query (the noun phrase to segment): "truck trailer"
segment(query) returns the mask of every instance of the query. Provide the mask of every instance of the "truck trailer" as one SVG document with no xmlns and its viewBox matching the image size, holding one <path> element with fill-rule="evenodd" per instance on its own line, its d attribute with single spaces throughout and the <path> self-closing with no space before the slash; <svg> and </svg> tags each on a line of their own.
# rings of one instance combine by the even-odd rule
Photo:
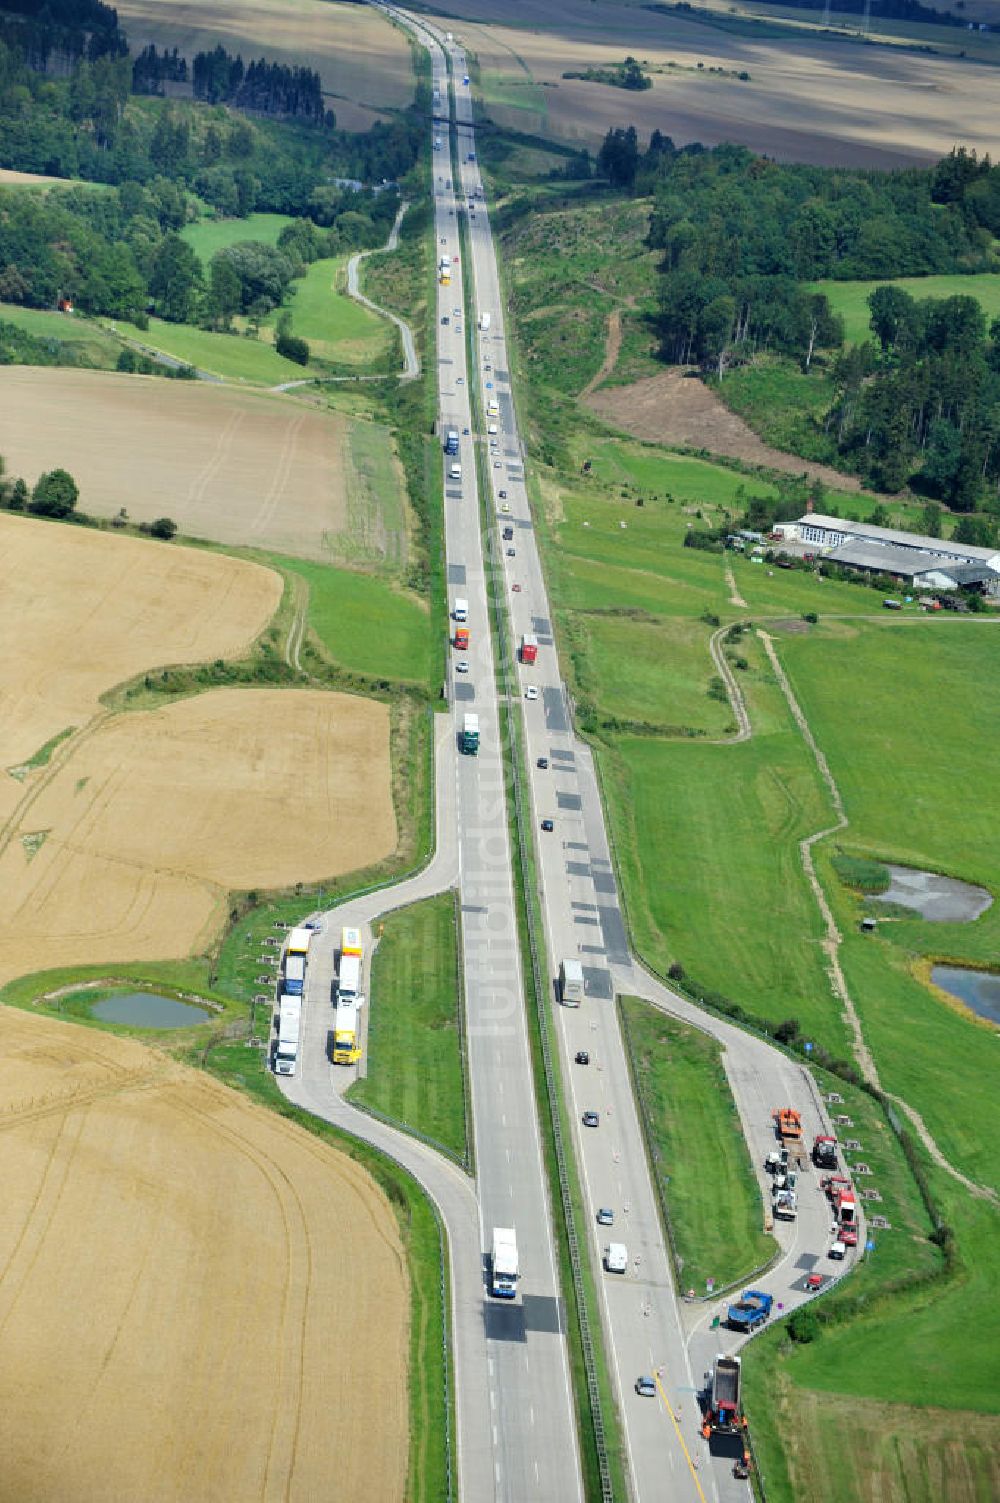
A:
<svg viewBox="0 0 1000 1503">
<path fill-rule="evenodd" d="M 741 1362 L 739 1357 L 720 1354 L 716 1357 L 713 1369 L 709 1399 L 710 1407 L 708 1422 L 712 1431 L 725 1434 L 734 1432 L 739 1428 L 741 1388 Z"/>
<path fill-rule="evenodd" d="M 301 1015 L 301 998 L 285 994 L 281 997 L 279 1005 L 278 1036 L 274 1056 L 274 1072 L 279 1075 L 291 1076 L 295 1075 L 300 1037 Z"/>
<path fill-rule="evenodd" d="M 494 1228 L 491 1258 L 491 1292 L 495 1297 L 512 1299 L 516 1296 L 519 1273 L 517 1246 L 515 1228 Z"/>
<path fill-rule="evenodd" d="M 341 946 L 341 953 L 343 957 L 352 956 L 363 958 L 363 946 L 361 932 L 359 928 L 352 926 L 346 926 L 342 929 Z"/>
<path fill-rule="evenodd" d="M 481 311 L 479 317 L 479 329 L 484 332 L 489 330 L 491 325 L 491 317 L 490 313 L 486 311 Z"/>
<path fill-rule="evenodd" d="M 578 1007 L 583 1000 L 585 992 L 583 971 L 581 961 L 568 958 L 561 961 L 559 979 L 560 999 L 565 1006 Z"/>
<path fill-rule="evenodd" d="M 746 1290 L 741 1296 L 739 1301 L 728 1307 L 727 1322 L 730 1328 L 747 1332 L 755 1330 L 767 1321 L 772 1310 L 773 1298 L 770 1294 L 756 1290 Z"/>
<path fill-rule="evenodd" d="M 301 997 L 303 993 L 306 968 L 306 961 L 304 956 L 300 954 L 287 954 L 285 962 L 284 988 L 287 994 Z"/>
<path fill-rule="evenodd" d="M 304 927 L 295 927 L 289 932 L 286 944 L 286 951 L 287 955 L 298 954 L 304 956 L 308 955 L 309 947 L 313 937 L 314 931 Z"/>
<path fill-rule="evenodd" d="M 332 1059 L 335 1064 L 351 1065 L 359 1059 L 361 1054 L 359 1039 L 359 1004 L 355 1001 L 349 1002 L 343 1001 L 338 1003 L 335 1014 L 332 1053 Z"/>
<path fill-rule="evenodd" d="M 337 990 L 338 1006 L 343 1003 L 355 1003 L 360 999 L 361 987 L 361 959 L 358 955 L 348 954 L 341 957 Z"/>
</svg>

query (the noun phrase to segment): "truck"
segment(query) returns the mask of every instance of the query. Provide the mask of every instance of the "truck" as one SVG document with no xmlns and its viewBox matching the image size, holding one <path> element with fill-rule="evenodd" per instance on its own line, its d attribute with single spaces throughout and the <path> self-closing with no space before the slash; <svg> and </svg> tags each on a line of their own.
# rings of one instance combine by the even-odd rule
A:
<svg viewBox="0 0 1000 1503">
<path fill-rule="evenodd" d="M 460 482 L 462 478 L 462 469 L 460 464 L 454 463 L 450 467 L 448 477 L 450 482 Z"/>
<path fill-rule="evenodd" d="M 746 1290 L 737 1302 L 729 1306 L 727 1313 L 727 1323 L 731 1329 L 747 1332 L 756 1330 L 768 1320 L 773 1306 L 773 1296 L 758 1290 Z"/>
<path fill-rule="evenodd" d="M 453 645 L 456 650 L 460 651 L 464 651 L 468 650 L 470 642 L 470 632 L 468 626 L 460 626 L 455 629 L 453 640 Z"/>
<path fill-rule="evenodd" d="M 289 995 L 301 997 L 303 993 L 306 967 L 306 961 L 304 956 L 300 954 L 286 955 L 285 967 L 284 988 Z"/>
<path fill-rule="evenodd" d="M 627 1272 L 628 1262 L 628 1256 L 627 1247 L 620 1243 L 609 1243 L 605 1250 L 604 1259 L 604 1267 L 608 1272 L 623 1274 Z"/>
<path fill-rule="evenodd" d="M 778 1135 L 784 1140 L 800 1140 L 802 1135 L 801 1114 L 790 1107 L 778 1110 L 774 1114 L 777 1124 Z"/>
<path fill-rule="evenodd" d="M 441 151 L 443 143 L 442 139 L 439 135 L 434 137 L 433 147 L 435 151 Z"/>
<path fill-rule="evenodd" d="M 295 1075 L 300 1037 L 301 1011 L 301 997 L 284 994 L 279 1000 L 278 1035 L 274 1056 L 274 1070 L 277 1075 L 291 1076 Z"/>
<path fill-rule="evenodd" d="M 491 324 L 491 314 L 486 311 L 481 311 L 479 317 L 479 327 L 482 332 L 489 331 Z"/>
<path fill-rule="evenodd" d="M 346 926 L 342 929 L 341 944 L 341 956 L 356 956 L 360 959 L 363 955 L 363 946 L 361 932 L 359 928 L 352 926 Z"/>
<path fill-rule="evenodd" d="M 473 755 L 478 755 L 480 740 L 479 717 L 473 713 L 464 714 L 461 742 L 461 749 L 464 754 Z"/>
<path fill-rule="evenodd" d="M 335 1013 L 332 1052 L 332 1063 L 348 1065 L 355 1063 L 360 1057 L 361 1051 L 359 1040 L 359 1004 L 355 1001 L 339 1001 Z"/>
<path fill-rule="evenodd" d="M 441 272 L 451 269 L 451 257 L 447 254 L 443 254 L 439 260 L 439 268 Z"/>
<path fill-rule="evenodd" d="M 844 1226 L 856 1226 L 858 1221 L 857 1204 L 852 1186 L 848 1185 L 837 1189 L 834 1199 L 834 1206 L 838 1221 Z"/>
<path fill-rule="evenodd" d="M 456 623 L 462 623 L 467 621 L 468 617 L 468 603 L 467 599 L 461 598 L 456 598 L 454 602 L 452 612 L 453 618 Z"/>
<path fill-rule="evenodd" d="M 450 286 L 451 282 L 451 276 L 450 269 L 445 268 L 440 270 L 439 275 L 439 284 L 442 286 Z"/>
<path fill-rule="evenodd" d="M 444 452 L 449 455 L 457 455 L 459 451 L 459 433 L 457 428 L 450 427 L 446 431 Z"/>
<path fill-rule="evenodd" d="M 708 1423 L 712 1432 L 730 1434 L 738 1430 L 740 1422 L 741 1376 L 741 1361 L 739 1357 L 718 1354 L 715 1360 L 711 1376 Z"/>
<path fill-rule="evenodd" d="M 493 1228 L 491 1263 L 491 1293 L 498 1298 L 512 1299 L 516 1296 L 519 1271 L 515 1228 Z"/>
<path fill-rule="evenodd" d="M 341 960 L 338 978 L 337 994 L 338 1006 L 342 1003 L 356 1003 L 360 1000 L 361 986 L 361 958 L 356 955 L 343 955 Z"/>
<path fill-rule="evenodd" d="M 819 1134 L 815 1137 L 812 1152 L 813 1163 L 817 1168 L 836 1169 L 837 1165 L 836 1151 L 837 1143 L 836 1138 L 830 1135 Z"/>
<path fill-rule="evenodd" d="M 776 1218 L 784 1220 L 795 1220 L 797 1216 L 797 1198 L 795 1190 L 791 1188 L 782 1188 L 776 1192 L 773 1202 L 773 1214 Z"/>
<path fill-rule="evenodd" d="M 538 645 L 537 636 L 532 633 L 522 635 L 519 654 L 522 664 L 533 664 L 537 661 Z"/>
<path fill-rule="evenodd" d="M 295 927 L 289 932 L 286 944 L 286 952 L 289 956 L 294 954 L 307 956 L 314 931 L 304 927 Z"/>
<path fill-rule="evenodd" d="M 560 999 L 565 1006 L 578 1007 L 584 997 L 584 976 L 581 962 L 575 959 L 567 958 L 560 963 L 559 983 Z"/>
</svg>

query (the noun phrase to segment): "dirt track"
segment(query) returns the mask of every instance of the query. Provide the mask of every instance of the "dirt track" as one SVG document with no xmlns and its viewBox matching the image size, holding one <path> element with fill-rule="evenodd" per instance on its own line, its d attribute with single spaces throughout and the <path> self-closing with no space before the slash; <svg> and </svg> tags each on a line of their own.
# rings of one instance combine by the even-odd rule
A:
<svg viewBox="0 0 1000 1503">
<path fill-rule="evenodd" d="M 0 1127 L 6 1151 L 4 1215 L 0 1224 L 0 1438 L 4 1457 L 3 1497 L 59 1503 L 165 1503 L 169 1500 L 402 1499 L 407 1461 L 407 1280 L 397 1226 L 387 1200 L 357 1164 L 215 1082 L 129 1040 L 0 1008 Z"/>
<path fill-rule="evenodd" d="M 691 446 L 793 474 L 805 474 L 831 487 L 843 490 L 859 490 L 858 480 L 820 464 L 813 463 L 766 445 L 740 417 L 731 411 L 702 381 L 676 368 L 631 384 L 597 391 L 587 398 L 587 405 L 603 418 L 638 438 L 676 446 Z"/>
</svg>

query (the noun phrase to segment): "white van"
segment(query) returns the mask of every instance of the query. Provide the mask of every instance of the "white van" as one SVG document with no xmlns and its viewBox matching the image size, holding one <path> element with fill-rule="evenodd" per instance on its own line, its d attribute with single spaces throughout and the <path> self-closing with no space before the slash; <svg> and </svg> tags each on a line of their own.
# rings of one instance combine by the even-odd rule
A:
<svg viewBox="0 0 1000 1503">
<path fill-rule="evenodd" d="M 457 482 L 461 481 L 462 477 L 462 469 L 460 464 L 451 464 L 449 471 L 449 480 Z"/>
<path fill-rule="evenodd" d="M 490 423 L 488 426 L 488 436 L 493 437 L 498 436 L 499 432 L 499 426 L 495 423 Z"/>
<path fill-rule="evenodd" d="M 604 1263 L 607 1272 L 624 1274 L 627 1270 L 628 1264 L 628 1255 L 626 1245 L 618 1243 L 610 1243 L 605 1250 Z"/>
</svg>

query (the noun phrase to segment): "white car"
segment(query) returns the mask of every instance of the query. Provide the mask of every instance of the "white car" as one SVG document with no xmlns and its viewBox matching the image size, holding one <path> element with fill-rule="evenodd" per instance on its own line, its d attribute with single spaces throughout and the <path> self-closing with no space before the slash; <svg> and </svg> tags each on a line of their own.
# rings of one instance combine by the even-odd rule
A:
<svg viewBox="0 0 1000 1503">
<path fill-rule="evenodd" d="M 534 701 L 538 699 L 538 687 L 531 685 L 525 689 L 525 699 L 529 701 Z"/>
<path fill-rule="evenodd" d="M 455 671 L 459 674 L 466 674 L 470 671 L 468 662 L 464 660 L 461 660 L 455 664 Z"/>
</svg>

